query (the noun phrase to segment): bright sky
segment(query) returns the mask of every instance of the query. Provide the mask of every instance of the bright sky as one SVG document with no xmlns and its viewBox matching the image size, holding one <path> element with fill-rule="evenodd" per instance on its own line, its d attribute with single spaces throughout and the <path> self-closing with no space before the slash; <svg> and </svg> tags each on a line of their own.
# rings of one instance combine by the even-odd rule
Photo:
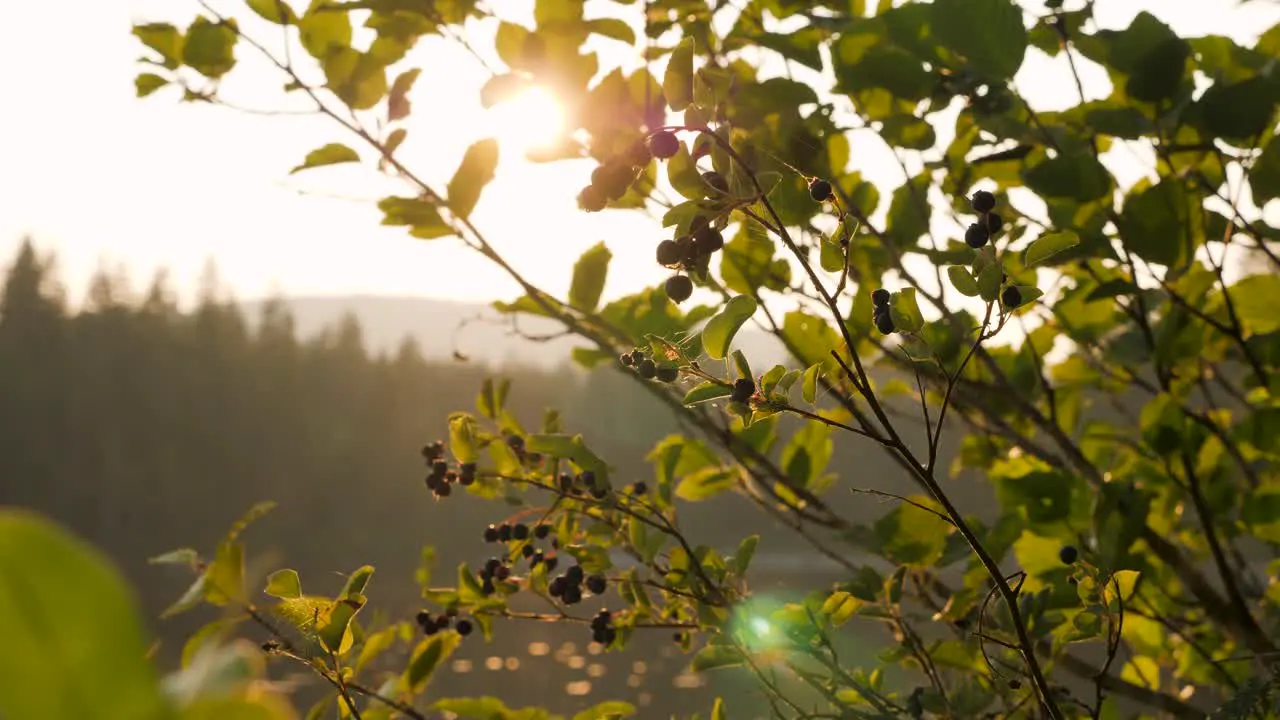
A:
<svg viewBox="0 0 1280 720">
<path fill-rule="evenodd" d="M 177 103 L 171 89 L 140 101 L 134 97 L 135 60 L 144 51 L 129 33 L 134 21 L 171 21 L 184 26 L 198 8 L 194 0 L 81 0 L 70 3 L 9 3 L 5 10 L 6 39 L 0 46 L 0 96 L 11 100 L 0 124 L 0 251 L 6 261 L 26 233 L 45 249 L 56 249 L 74 300 L 100 262 L 126 265 L 139 286 L 159 267 L 168 267 L 182 295 L 189 296 L 207 258 L 216 258 L 222 278 L 241 299 L 269 294 L 408 294 L 484 301 L 515 296 L 515 285 L 456 240 L 418 241 L 397 228 L 381 228 L 373 200 L 402 189 L 378 177 L 371 167 L 343 166 L 290 177 L 287 172 L 311 149 L 336 140 L 352 141 L 324 118 L 248 115 L 224 108 Z M 429 180 L 443 187 L 470 141 L 496 132 L 506 143 L 497 179 L 488 187 L 473 217 L 497 247 L 536 283 L 555 292 L 567 288 L 572 262 L 582 250 L 603 239 L 616 256 L 606 295 L 612 298 L 661 281 L 668 274 L 652 261 L 653 246 L 664 236 L 657 223 L 634 212 L 581 213 L 574 196 L 590 175 L 590 163 L 528 164 L 520 156 L 518 139 L 529 137 L 536 107 L 495 115 L 480 109 L 477 90 L 488 76 L 481 64 L 458 46 L 434 39 L 419 46 L 414 56 L 426 68 L 412 95 L 415 117 L 400 157 Z M 1247 43 L 1280 19 L 1280 4 L 1256 0 L 1242 5 L 1233 0 L 1097 0 L 1099 21 L 1106 27 L 1124 27 L 1139 10 L 1150 10 L 1183 34 L 1225 34 Z M 1075 102 L 1066 69 L 1031 49 L 1032 60 L 1015 82 L 1036 106 L 1053 110 Z M 225 89 L 242 104 L 260 108 L 283 108 L 282 82 L 256 62 L 249 73 L 233 72 Z M 901 172 L 878 143 L 854 140 L 854 165 L 867 176 L 896 186 Z M 634 61 L 634 51 L 607 39 L 599 44 L 606 65 Z M 245 27 L 269 44 L 280 37 L 273 26 L 246 22 Z M 492 38 L 493 26 L 475 25 L 468 36 L 481 48 Z M 240 0 L 213 0 L 222 11 L 248 16 Z M 591 2 L 615 13 L 638 13 L 640 7 Z M 503 0 L 489 5 L 516 10 L 532 3 Z M 253 53 L 242 45 L 237 52 L 242 61 Z"/>
</svg>

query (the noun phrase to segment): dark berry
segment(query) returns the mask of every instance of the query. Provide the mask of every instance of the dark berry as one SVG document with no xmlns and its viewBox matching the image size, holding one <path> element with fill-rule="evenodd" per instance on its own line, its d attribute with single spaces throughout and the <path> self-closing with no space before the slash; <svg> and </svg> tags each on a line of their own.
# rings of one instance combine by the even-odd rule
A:
<svg viewBox="0 0 1280 720">
<path fill-rule="evenodd" d="M 674 240 L 663 240 L 658 245 L 656 251 L 656 258 L 659 265 L 666 266 L 675 266 L 680 262 L 682 255 L 681 249 Z"/>
<path fill-rule="evenodd" d="M 529 563 L 531 568 L 536 566 L 540 564 L 544 561 L 544 556 L 543 551 L 539 550 L 535 551 L 529 559 Z"/>
<path fill-rule="evenodd" d="M 652 156 L 646 144 L 642 141 L 636 141 L 630 148 L 628 154 L 628 159 L 633 166 L 639 167 L 646 166 L 652 160 Z"/>
<path fill-rule="evenodd" d="M 589 591 L 594 594 L 597 595 L 603 594 L 607 588 L 607 582 L 605 577 L 601 575 L 593 575 L 586 579 L 586 586 Z"/>
<path fill-rule="evenodd" d="M 874 306 L 877 307 L 884 307 L 888 305 L 891 298 L 891 294 L 887 289 L 879 288 L 872 292 L 871 298 Z"/>
<path fill-rule="evenodd" d="M 707 226 L 696 232 L 693 237 L 693 242 L 695 250 L 699 255 L 709 255 L 724 248 L 724 241 L 723 234 L 717 229 Z"/>
<path fill-rule="evenodd" d="M 1008 683 L 1008 687 L 1012 690 L 1019 690 L 1021 687 L 1021 682 L 1016 679 L 1011 679 Z"/>
<path fill-rule="evenodd" d="M 636 495 L 643 495 L 647 493 L 647 485 L 643 482 L 638 481 L 631 486 L 631 492 Z"/>
<path fill-rule="evenodd" d="M 578 475 L 577 482 L 581 485 L 587 487 L 594 485 L 595 479 L 595 475 L 594 471 L 589 470 L 585 470 Z"/>
<path fill-rule="evenodd" d="M 574 481 L 572 476 L 566 473 L 562 473 L 558 480 L 558 484 L 560 492 L 565 493 L 569 493 L 573 488 Z"/>
<path fill-rule="evenodd" d="M 587 212 L 598 212 L 602 210 L 607 206 L 608 198 L 601 189 L 594 185 L 589 185 L 582 190 L 578 196 L 578 203 L 580 208 Z"/>
<path fill-rule="evenodd" d="M 475 483 L 475 473 L 467 473 L 458 476 L 457 479 L 458 483 L 464 486 L 469 486 Z"/>
<path fill-rule="evenodd" d="M 537 551 L 531 544 L 527 544 L 523 546 L 521 551 L 523 556 L 526 558 L 531 558 Z"/>
<path fill-rule="evenodd" d="M 975 212 L 985 214 L 993 210 L 996 204 L 996 197 L 990 192 L 981 190 L 974 193 L 970 200 L 972 208 Z"/>
<path fill-rule="evenodd" d="M 679 368 L 672 366 L 663 366 L 656 369 L 656 379 L 665 383 L 671 383 L 676 381 L 679 376 Z"/>
<path fill-rule="evenodd" d="M 525 439 L 518 435 L 510 435 L 505 439 L 509 447 L 519 450 L 524 448 L 525 444 Z"/>
<path fill-rule="evenodd" d="M 486 575 L 491 576 L 495 573 L 498 568 L 502 566 L 502 562 L 499 558 L 491 557 L 486 562 L 484 566 L 484 571 Z"/>
<path fill-rule="evenodd" d="M 690 235 L 695 235 L 700 231 L 708 226 L 710 221 L 708 217 L 704 215 L 694 215 L 690 222 L 688 231 Z"/>
<path fill-rule="evenodd" d="M 633 364 L 637 364 L 643 360 L 645 356 L 645 354 L 642 350 L 638 348 L 632 351 Z"/>
<path fill-rule="evenodd" d="M 815 179 L 810 182 L 809 186 L 810 194 L 814 201 L 819 202 L 824 202 L 832 198 L 832 187 L 831 183 L 825 180 Z"/>
<path fill-rule="evenodd" d="M 602 609 L 591 620 L 590 625 L 593 630 L 600 629 L 608 627 L 612 619 L 611 613 L 606 609 Z"/>
<path fill-rule="evenodd" d="M 886 312 L 875 316 L 874 321 L 877 328 L 882 334 L 889 335 L 896 331 L 891 315 Z"/>
<path fill-rule="evenodd" d="M 451 618 L 456 618 L 459 613 L 456 607 L 451 607 L 446 610 L 446 615 Z"/>
<path fill-rule="evenodd" d="M 448 497 L 452 493 L 451 487 L 448 483 L 441 482 L 438 486 L 432 489 L 437 498 Z"/>
<path fill-rule="evenodd" d="M 650 136 L 647 142 L 647 146 L 651 154 L 655 157 L 661 159 L 668 159 L 674 156 L 678 152 L 680 143 L 675 134 L 669 131 L 660 131 Z"/>
<path fill-rule="evenodd" d="M 985 217 L 985 223 L 988 230 L 991 235 L 994 235 L 1000 232 L 1003 227 L 1004 221 L 1000 215 L 993 212 L 987 214 Z"/>
<path fill-rule="evenodd" d="M 528 538 L 529 534 L 529 529 L 527 525 L 520 523 L 512 527 L 512 537 L 516 540 L 524 540 Z"/>
<path fill-rule="evenodd" d="M 558 576 L 551 580 L 548 586 L 548 593 L 553 597 L 561 597 L 568 583 L 567 582 L 565 576 Z"/>
<path fill-rule="evenodd" d="M 435 626 L 437 631 L 446 630 L 451 626 L 451 619 L 447 616 L 440 616 L 435 619 Z"/>
<path fill-rule="evenodd" d="M 669 278 L 665 284 L 665 289 L 666 293 L 671 300 L 677 304 L 683 302 L 691 297 L 693 289 L 693 284 L 689 277 L 682 275 L 676 275 Z"/>
<path fill-rule="evenodd" d="M 1019 307 L 1022 303 L 1022 298 L 1021 293 L 1017 287 L 1012 285 L 1006 287 L 1001 294 L 1001 302 L 1007 308 L 1011 309 Z"/>
<path fill-rule="evenodd" d="M 598 182 L 593 172 L 592 184 L 600 188 L 606 197 L 611 200 L 621 199 L 626 193 L 634 177 L 634 170 L 628 166 L 616 164 L 610 164 L 598 168 L 600 178 Z"/>
<path fill-rule="evenodd" d="M 426 487 L 433 492 L 437 490 L 442 483 L 444 482 L 442 477 L 433 474 L 427 476 L 424 480 Z"/>
<path fill-rule="evenodd" d="M 566 604 L 571 605 L 581 602 L 582 598 L 582 592 L 579 586 L 570 584 L 565 587 L 563 592 L 562 599 Z"/>
<path fill-rule="evenodd" d="M 494 574 L 494 578 L 500 581 L 507 580 L 510 576 L 511 570 L 507 565 L 502 565 L 497 568 Z"/>
<path fill-rule="evenodd" d="M 579 565 L 575 564 L 566 570 L 565 576 L 568 583 L 574 585 L 578 585 L 583 582 L 585 574 L 583 568 Z"/>
<path fill-rule="evenodd" d="M 655 363 L 650 359 L 645 358 L 637 367 L 637 374 L 642 378 L 647 380 L 652 379 L 656 376 L 657 369 Z"/>
<path fill-rule="evenodd" d="M 1069 565 L 1075 563 L 1078 558 L 1078 549 L 1071 545 L 1066 545 L 1059 551 L 1059 557 L 1062 563 Z"/>
<path fill-rule="evenodd" d="M 713 171 L 709 171 L 702 174 L 703 181 L 715 190 L 721 193 L 728 193 L 729 189 L 728 183 L 724 176 L 717 172 Z"/>
<path fill-rule="evenodd" d="M 511 526 L 504 523 L 498 527 L 499 537 L 500 541 L 505 542 L 510 541 L 512 530 Z"/>
<path fill-rule="evenodd" d="M 619 360 L 623 365 L 629 367 L 634 365 L 634 359 L 630 353 L 624 353 L 620 355 Z"/>
<path fill-rule="evenodd" d="M 484 540 L 491 543 L 499 541 L 499 528 L 493 525 L 489 525 L 484 532 Z"/>
<path fill-rule="evenodd" d="M 673 641 L 677 643 L 683 643 L 685 639 L 685 634 L 681 632 L 675 632 L 672 636 Z"/>
<path fill-rule="evenodd" d="M 469 620 L 463 619 L 458 621 L 455 627 L 455 631 L 461 636 L 468 636 L 473 631 L 473 625 Z"/>
<path fill-rule="evenodd" d="M 990 238 L 990 234 L 986 227 L 978 223 L 973 223 L 967 229 L 965 233 L 965 243 L 976 250 L 986 245 Z"/>
<path fill-rule="evenodd" d="M 537 539 L 545 539 L 550 534 L 551 528 L 549 525 L 543 524 L 539 524 L 534 529 L 534 534 Z"/>
<path fill-rule="evenodd" d="M 434 621 L 432 621 L 422 625 L 421 628 L 425 635 L 430 636 L 434 635 L 439 631 Z"/>
<path fill-rule="evenodd" d="M 492 579 L 485 579 L 482 584 L 482 594 L 486 596 L 492 595 L 497 591 Z"/>
<path fill-rule="evenodd" d="M 416 614 L 415 619 L 416 622 L 419 626 L 424 627 L 432 621 L 432 616 L 425 610 L 421 610 Z"/>
<path fill-rule="evenodd" d="M 448 472 L 448 464 L 443 460 L 435 460 L 432 465 L 432 474 L 436 477 L 442 477 Z"/>
<path fill-rule="evenodd" d="M 755 385 L 753 380 L 749 378 L 740 378 L 735 381 L 731 399 L 734 402 L 744 403 L 749 401 L 750 397 L 755 393 Z"/>
<path fill-rule="evenodd" d="M 608 489 L 604 487 L 593 486 L 590 487 L 590 495 L 595 499 L 600 500 L 605 498 L 608 494 Z"/>
</svg>

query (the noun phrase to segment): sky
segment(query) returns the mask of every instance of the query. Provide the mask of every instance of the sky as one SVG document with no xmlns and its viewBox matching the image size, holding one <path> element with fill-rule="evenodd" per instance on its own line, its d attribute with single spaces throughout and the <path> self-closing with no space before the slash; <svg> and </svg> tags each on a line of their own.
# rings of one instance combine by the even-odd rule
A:
<svg viewBox="0 0 1280 720">
<path fill-rule="evenodd" d="M 209 259 L 216 261 L 219 279 L 236 296 L 369 294 L 425 296 L 484 302 L 519 294 L 509 279 L 455 239 L 415 240 L 401 229 L 381 227 L 376 199 L 405 189 L 375 173 L 371 163 L 288 174 L 307 152 L 328 142 L 352 140 L 325 118 L 301 115 L 260 115 L 207 105 L 179 104 L 172 88 L 138 100 L 132 83 L 144 48 L 129 33 L 134 22 L 169 21 L 184 26 L 198 10 L 195 0 L 75 0 L 7 4 L 5 41 L 0 44 L 0 95 L 10 101 L 0 120 L 0 251 L 6 262 L 26 235 L 44 251 L 55 251 L 73 303 L 100 266 L 125 268 L 140 289 L 157 269 L 166 268 L 181 298 L 191 299 Z M 410 57 L 425 69 L 412 94 L 414 114 L 400 159 L 442 188 L 471 141 L 494 134 L 503 142 L 503 162 L 472 216 L 494 245 L 535 283 L 555 293 L 567 290 L 574 258 L 602 239 L 615 255 L 605 297 L 616 297 L 662 281 L 668 273 L 653 262 L 653 246 L 665 236 L 657 221 L 634 212 L 583 213 L 576 208 L 575 194 L 590 177 L 589 161 L 534 165 L 521 159 L 521 142 L 554 117 L 554 106 L 534 104 L 491 112 L 481 109 L 477 94 L 489 71 L 460 45 L 429 38 Z M 1152 12 L 1182 34 L 1224 34 L 1246 43 L 1280 20 L 1280 4 L 1260 0 L 1097 0 L 1097 14 L 1102 27 L 1122 28 L 1142 9 Z M 281 91 L 283 82 L 241 45 L 236 54 L 245 62 L 223 84 L 228 97 L 253 110 L 292 109 Z M 1014 84 L 1039 108 L 1053 110 L 1075 104 L 1074 89 L 1064 65 L 1033 50 Z M 878 142 L 854 138 L 853 167 L 891 188 L 902 180 L 898 166 Z M 601 40 L 602 64 L 634 61 L 635 51 L 615 41 Z M 490 1 L 516 19 L 530 14 L 527 0 Z M 466 37 L 481 48 L 492 38 L 493 25 L 472 24 Z M 243 27 L 270 44 L 280 36 L 272 25 L 244 22 Z M 241 0 L 211 0 L 218 10 L 239 17 L 249 15 Z M 1086 76 L 1092 97 L 1106 95 L 1106 79 L 1095 69 Z M 621 6 L 592 0 L 588 12 L 603 4 L 610 14 L 638 13 L 639 5 Z M 1116 170 L 1137 177 L 1139 165 Z"/>
</svg>

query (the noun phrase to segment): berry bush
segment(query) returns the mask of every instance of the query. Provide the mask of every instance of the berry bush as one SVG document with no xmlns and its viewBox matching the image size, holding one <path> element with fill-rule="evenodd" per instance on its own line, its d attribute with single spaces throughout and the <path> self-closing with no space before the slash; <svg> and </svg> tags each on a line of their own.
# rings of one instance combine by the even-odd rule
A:
<svg viewBox="0 0 1280 720">
<path fill-rule="evenodd" d="M 433 672 L 462 642 L 485 642 L 498 618 L 581 622 L 584 638 L 620 654 L 638 632 L 673 633 L 696 672 L 736 666 L 754 674 L 773 714 L 786 718 L 1263 717 L 1274 704 L 1280 625 L 1280 439 L 1275 369 L 1280 362 L 1280 228 L 1263 206 L 1279 198 L 1280 25 L 1244 45 L 1220 36 L 1183 37 L 1146 11 L 1122 29 L 1099 27 L 1090 2 L 982 0 L 709 3 L 668 0 L 608 4 L 644 26 L 586 13 L 582 1 L 536 0 L 530 28 L 467 0 L 433 3 L 249 0 L 238 14 L 208 6 L 187 26 L 150 21 L 133 29 L 148 53 L 137 94 L 179 85 L 187 101 L 220 102 L 219 85 L 250 54 L 334 124 L 335 142 L 307 155 L 301 168 L 366 160 L 407 188 L 379 203 L 385 222 L 424 240 L 451 237 L 489 258 L 525 288 L 500 311 L 553 319 L 584 343 L 573 359 L 588 367 L 612 365 L 664 402 L 689 430 L 652 448 L 652 478 L 623 478 L 554 412 L 531 428 L 504 410 L 505 382 L 486 382 L 476 409 L 449 416 L 449 436 L 424 447 L 425 489 L 443 504 L 460 492 L 494 500 L 493 524 L 469 537 L 481 562 L 456 568 L 456 584 L 426 587 L 416 620 L 365 626 L 372 568 L 357 569 L 337 597 L 306 596 L 293 570 L 277 569 L 262 592 L 246 587 L 238 529 L 209 555 L 183 550 L 160 559 L 191 567 L 197 581 L 170 613 L 208 604 L 240 608 L 235 623 L 272 631 L 267 656 L 306 667 L 328 683 L 345 717 L 547 718 L 539 708 L 508 709 L 499 698 L 443 698 L 427 689 Z M 484 102 L 530 84 L 552 87 L 572 106 L 592 108 L 548 162 L 591 160 L 576 202 L 587 213 L 648 212 L 661 220 L 653 257 L 670 275 L 661 286 L 602 304 L 611 253 L 601 244 L 579 259 L 565 294 L 531 285 L 468 219 L 499 160 L 494 140 L 474 144 L 446 188 L 426 183 L 398 157 L 411 90 L 431 81 L 408 53 L 423 37 L 465 42 L 465 27 L 484 18 L 499 25 L 493 49 L 505 65 L 483 89 Z M 750 604 L 754 534 L 726 554 L 700 543 L 679 512 L 686 503 L 718 503 L 736 493 L 843 567 L 844 579 L 772 614 L 785 639 L 764 648 L 737 610 Z M 893 493 L 827 466 L 835 442 L 889 454 L 911 490 Z M 1068 77 L 1078 102 L 1058 111 L 1036 107 L 1014 81 L 1033 54 Z M 855 623 L 885 628 L 887 643 L 871 666 L 848 663 L 831 640 Z M 948 483 L 959 473 L 989 482 L 999 505 L 985 518 L 960 511 Z M 777 338 L 791 360 L 760 368 L 733 341 L 748 322 Z M 887 190 L 850 169 L 851 158 L 872 145 L 902 167 L 902 183 Z M 630 44 L 643 61 L 635 70 L 598 67 L 589 38 Z M 850 522 L 829 500 L 852 491 L 887 503 L 872 525 Z M 374 674 L 365 664 L 409 637 L 412 650 L 401 674 Z M 579 717 L 625 717 L 636 709 L 616 701 Z M 611 609 L 584 616 L 574 606 L 607 592 Z M 1082 77 L 1100 69 L 1107 79 L 1092 100 Z M 960 444 L 954 463 L 939 460 L 944 434 Z M 777 674 L 790 674 L 805 690 L 780 689 Z M 372 44 L 352 43 L 357 16 Z M 526 597 L 555 612 L 529 612 Z M 1122 158 L 1143 172 L 1116 172 Z M 718 701 L 710 717 L 734 714 Z"/>
</svg>

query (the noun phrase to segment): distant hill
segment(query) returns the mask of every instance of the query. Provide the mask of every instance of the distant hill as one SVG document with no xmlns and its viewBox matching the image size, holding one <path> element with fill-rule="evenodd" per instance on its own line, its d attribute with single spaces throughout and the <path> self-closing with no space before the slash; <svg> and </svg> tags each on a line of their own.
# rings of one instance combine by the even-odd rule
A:
<svg viewBox="0 0 1280 720">
<path fill-rule="evenodd" d="M 417 297 L 354 295 L 350 296 L 309 296 L 284 298 L 283 302 L 292 310 L 299 334 L 304 337 L 312 337 L 337 324 L 348 312 L 359 321 L 367 348 L 375 352 L 394 352 L 406 338 L 416 339 L 426 357 L 433 359 L 452 358 L 455 349 L 477 362 L 493 365 L 516 363 L 548 368 L 568 362 L 570 349 L 581 342 L 569 337 L 540 342 L 527 340 L 514 332 L 511 319 L 487 305 Z M 775 339 L 760 331 L 744 329 L 735 343 L 752 358 L 754 364 L 781 362 L 785 355 Z M 522 334 L 534 336 L 551 334 L 561 329 L 557 323 L 543 318 L 521 317 L 517 327 Z M 243 302 L 250 321 L 257 320 L 263 301 Z"/>
</svg>

